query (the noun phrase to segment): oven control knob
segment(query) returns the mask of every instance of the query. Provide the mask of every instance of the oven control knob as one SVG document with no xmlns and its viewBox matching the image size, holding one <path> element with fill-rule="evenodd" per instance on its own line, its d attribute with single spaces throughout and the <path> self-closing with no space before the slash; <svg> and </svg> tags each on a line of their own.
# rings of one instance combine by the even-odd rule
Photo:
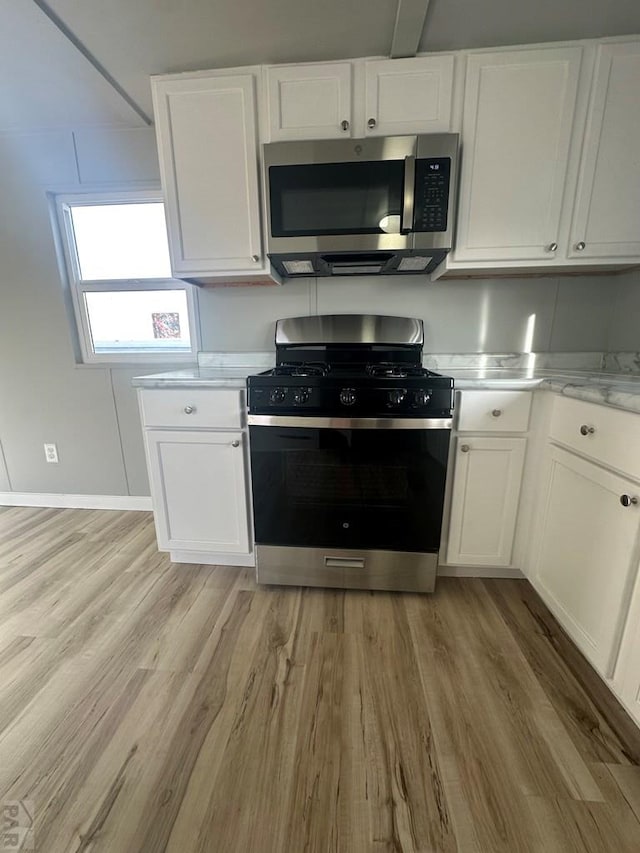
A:
<svg viewBox="0 0 640 853">
<path fill-rule="evenodd" d="M 282 403 L 285 399 L 286 393 L 286 389 L 281 387 L 276 387 L 271 390 L 270 397 L 270 403 Z"/>
<path fill-rule="evenodd" d="M 404 400 L 406 396 L 406 391 L 403 389 L 392 389 L 388 394 L 388 401 L 391 406 L 397 406 L 401 405 Z"/>
<path fill-rule="evenodd" d="M 356 394 L 354 389 L 349 388 L 345 388 L 340 391 L 339 399 L 341 403 L 346 406 L 352 406 L 356 401 Z"/>
<path fill-rule="evenodd" d="M 431 399 L 431 394 L 424 390 L 417 390 L 414 394 L 414 402 L 416 406 L 426 406 Z"/>
<path fill-rule="evenodd" d="M 298 388 L 294 393 L 294 402 L 297 404 L 302 404 L 306 403 L 309 399 L 309 389 L 305 388 Z"/>
</svg>

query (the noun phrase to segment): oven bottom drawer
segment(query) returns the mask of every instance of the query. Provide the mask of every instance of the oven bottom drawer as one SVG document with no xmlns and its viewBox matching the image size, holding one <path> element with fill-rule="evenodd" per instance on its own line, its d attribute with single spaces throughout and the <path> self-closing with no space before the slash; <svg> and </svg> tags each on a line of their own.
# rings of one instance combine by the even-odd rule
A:
<svg viewBox="0 0 640 853">
<path fill-rule="evenodd" d="M 435 586 L 438 554 L 434 553 L 397 552 L 393 551 L 304 548 L 257 545 L 256 549 L 257 579 L 258 584 L 269 584 L 375 590 L 420 592 L 433 592 Z"/>
</svg>

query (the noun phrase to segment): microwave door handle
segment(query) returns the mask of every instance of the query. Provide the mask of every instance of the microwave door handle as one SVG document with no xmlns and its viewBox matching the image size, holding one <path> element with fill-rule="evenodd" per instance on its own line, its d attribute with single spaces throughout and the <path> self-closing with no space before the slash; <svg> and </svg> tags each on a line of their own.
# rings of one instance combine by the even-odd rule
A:
<svg viewBox="0 0 640 853">
<path fill-rule="evenodd" d="M 403 208 L 401 224 L 401 233 L 405 234 L 409 233 L 413 230 L 414 210 L 415 174 L 415 156 L 405 156 L 403 204 Z"/>
</svg>

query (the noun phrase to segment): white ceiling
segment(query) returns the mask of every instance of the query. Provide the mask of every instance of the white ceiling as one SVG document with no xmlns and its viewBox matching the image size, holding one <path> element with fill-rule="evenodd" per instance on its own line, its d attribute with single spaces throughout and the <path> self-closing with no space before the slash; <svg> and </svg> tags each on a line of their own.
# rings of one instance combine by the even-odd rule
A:
<svg viewBox="0 0 640 853">
<path fill-rule="evenodd" d="M 146 113 L 151 114 L 150 74 L 268 62 L 308 61 L 389 54 L 398 0 L 105 0 L 49 0 L 50 7 Z M 0 0 L 0 130 L 105 125 L 139 126 L 143 122 L 35 4 L 32 0 Z M 640 32 L 640 0 L 453 0 L 431 0 L 420 50 L 438 50 L 565 39 Z"/>
<path fill-rule="evenodd" d="M 424 51 L 444 50 L 542 42 L 640 33 L 640 0 L 431 0 L 425 27 L 419 50 Z"/>
<path fill-rule="evenodd" d="M 0 131 L 33 128 L 73 127 L 80 125 L 123 125 L 138 126 L 144 124 L 115 91 L 58 30 L 31 0 L 0 0 Z"/>
</svg>

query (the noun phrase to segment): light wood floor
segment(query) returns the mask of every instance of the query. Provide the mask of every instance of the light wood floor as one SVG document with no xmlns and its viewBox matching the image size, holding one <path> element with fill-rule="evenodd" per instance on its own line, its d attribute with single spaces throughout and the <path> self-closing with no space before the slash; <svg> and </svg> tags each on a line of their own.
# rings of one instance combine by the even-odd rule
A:
<svg viewBox="0 0 640 853">
<path fill-rule="evenodd" d="M 0 509 L 0 801 L 26 798 L 34 803 L 37 852 L 175 853 L 400 853 L 454 851 L 559 853 L 640 850 L 640 753 L 638 733 L 569 643 L 526 582 L 441 579 L 435 596 L 256 587 L 248 570 L 174 565 L 156 551 L 151 515 L 145 513 L 7 508 Z"/>
</svg>

